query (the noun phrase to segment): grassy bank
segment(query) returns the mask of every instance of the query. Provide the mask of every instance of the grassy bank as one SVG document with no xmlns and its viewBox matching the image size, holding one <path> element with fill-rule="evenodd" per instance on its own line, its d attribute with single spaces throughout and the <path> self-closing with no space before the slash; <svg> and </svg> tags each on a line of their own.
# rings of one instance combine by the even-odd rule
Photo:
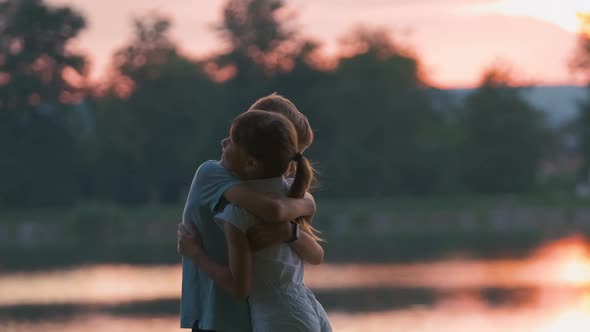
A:
<svg viewBox="0 0 590 332">
<path fill-rule="evenodd" d="M 498 209 L 518 211 L 523 208 L 541 208 L 538 213 L 545 214 L 547 209 L 562 211 L 590 207 L 587 201 L 558 196 L 538 197 L 443 198 L 422 200 L 414 199 L 400 199 L 318 200 L 319 211 L 313 223 L 324 233 L 327 262 L 394 262 L 438 259 L 442 257 L 515 257 L 525 255 L 546 241 L 575 233 L 590 234 L 589 228 L 557 220 L 553 223 L 535 224 L 535 218 L 525 225 L 513 226 L 488 222 L 487 215 Z M 183 206 L 127 207 L 89 203 L 66 209 L 37 209 L 4 211 L 0 213 L 0 247 L 3 257 L 0 268 L 13 269 L 26 269 L 100 262 L 147 264 L 175 263 L 179 261 L 175 240 L 176 225 L 180 220 Z M 469 222 L 458 220 L 462 215 L 472 216 Z"/>
</svg>

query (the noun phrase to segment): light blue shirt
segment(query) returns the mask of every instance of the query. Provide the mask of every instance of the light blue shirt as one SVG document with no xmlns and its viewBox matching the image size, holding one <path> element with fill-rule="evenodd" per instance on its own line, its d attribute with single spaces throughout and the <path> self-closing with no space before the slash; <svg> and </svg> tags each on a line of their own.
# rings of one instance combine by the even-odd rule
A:
<svg viewBox="0 0 590 332">
<path fill-rule="evenodd" d="M 233 297 L 215 285 L 214 281 L 204 272 L 199 269 L 188 259 L 182 259 L 182 286 L 180 324 L 182 328 L 191 328 L 195 320 L 199 320 L 199 328 L 227 332 L 251 332 L 249 309 L 247 301 Z M 183 224 L 190 229 L 190 223 L 195 224 L 202 235 L 204 247 L 209 256 L 222 265 L 228 265 L 228 256 L 225 236 L 223 232 L 214 222 L 214 214 L 222 210 L 227 203 L 223 198 L 223 193 L 233 185 L 240 183 L 230 172 L 223 168 L 218 161 L 207 161 L 200 166 L 194 176 L 183 213 Z"/>
</svg>

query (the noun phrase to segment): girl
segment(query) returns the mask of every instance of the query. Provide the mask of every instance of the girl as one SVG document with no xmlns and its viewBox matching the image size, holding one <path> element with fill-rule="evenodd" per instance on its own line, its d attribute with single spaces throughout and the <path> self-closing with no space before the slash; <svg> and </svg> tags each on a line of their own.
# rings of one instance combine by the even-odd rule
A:
<svg viewBox="0 0 590 332">
<path fill-rule="evenodd" d="M 221 287 L 233 295 L 248 298 L 253 331 L 331 331 L 326 313 L 313 294 L 303 283 L 303 259 L 287 244 L 277 244 L 254 253 L 250 249 L 245 232 L 260 222 L 258 218 L 237 206 L 230 204 L 215 217 L 218 224 L 224 230 L 229 252 L 229 267 L 219 265 L 209 257 L 203 248 L 199 233 L 196 228 L 192 228 L 191 243 L 183 243 L 181 253 L 189 257 Z M 294 126 L 283 116 L 275 113 L 254 110 L 244 113 L 235 119 L 230 130 L 230 137 L 225 140 L 221 164 L 241 179 L 248 180 L 250 185 L 258 190 L 296 197 L 303 197 L 313 179 L 313 172 L 307 159 L 298 153 L 297 136 Z M 307 251 L 298 253 L 305 259 L 318 264 L 323 260 L 323 250 L 317 241 L 318 237 L 308 220 L 300 219 L 294 225 L 302 229 L 301 236 L 311 238 L 315 246 L 307 246 Z M 293 160 L 296 164 L 294 177 L 291 186 L 283 177 Z"/>
</svg>

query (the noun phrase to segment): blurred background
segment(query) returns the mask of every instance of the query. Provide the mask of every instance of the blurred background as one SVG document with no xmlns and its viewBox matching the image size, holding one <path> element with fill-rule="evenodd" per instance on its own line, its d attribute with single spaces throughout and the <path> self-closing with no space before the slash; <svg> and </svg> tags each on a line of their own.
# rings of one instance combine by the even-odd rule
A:
<svg viewBox="0 0 590 332">
<path fill-rule="evenodd" d="M 316 140 L 306 154 L 319 169 L 321 186 L 315 193 L 319 210 L 314 222 L 325 238 L 326 260 L 322 266 L 306 268 L 306 281 L 327 310 L 335 331 L 512 331 L 557 332 L 590 330 L 590 84 L 590 2 L 574 0 L 424 0 L 408 1 L 264 0 L 166 1 L 0 0 L 0 331 L 179 331 L 180 260 L 176 250 L 176 228 L 194 171 L 202 161 L 220 158 L 220 140 L 226 136 L 231 120 L 262 96 L 276 91 L 291 99 L 310 120 Z"/>
</svg>

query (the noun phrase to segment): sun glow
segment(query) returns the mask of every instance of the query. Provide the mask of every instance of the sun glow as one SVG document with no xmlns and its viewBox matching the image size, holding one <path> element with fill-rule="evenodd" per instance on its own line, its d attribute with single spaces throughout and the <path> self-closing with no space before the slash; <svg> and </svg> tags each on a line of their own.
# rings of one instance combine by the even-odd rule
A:
<svg viewBox="0 0 590 332">
<path fill-rule="evenodd" d="M 578 285 L 585 285 L 590 283 L 590 264 L 587 258 L 582 258 L 578 259 L 574 259 L 564 262 L 562 269 L 562 276 L 563 280 L 571 284 Z"/>
<path fill-rule="evenodd" d="M 546 262 L 547 264 L 543 273 L 550 276 L 550 279 L 557 280 L 567 285 L 578 287 L 586 286 L 590 286 L 590 254 L 587 244 L 582 236 L 572 236 L 551 243 L 539 249 L 531 260 L 538 262 Z"/>
<path fill-rule="evenodd" d="M 585 0 L 505 0 L 488 4 L 469 6 L 468 11 L 482 14 L 489 13 L 493 13 L 516 16 L 526 16 L 542 20 L 556 25 L 568 31 L 575 33 L 579 32 L 581 27 L 581 21 L 577 14 L 590 12 L 590 1 Z"/>
</svg>

